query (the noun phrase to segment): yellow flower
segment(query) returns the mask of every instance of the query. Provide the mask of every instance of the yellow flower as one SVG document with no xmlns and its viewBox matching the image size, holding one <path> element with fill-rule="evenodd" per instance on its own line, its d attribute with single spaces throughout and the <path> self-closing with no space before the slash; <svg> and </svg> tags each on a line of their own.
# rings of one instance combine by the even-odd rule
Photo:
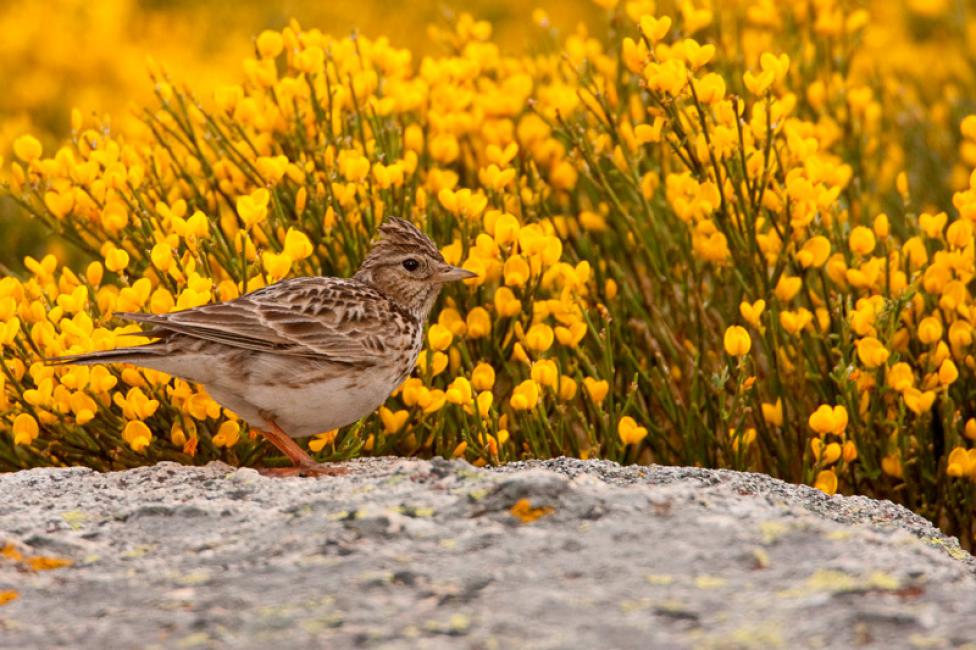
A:
<svg viewBox="0 0 976 650">
<path fill-rule="evenodd" d="M 525 336 L 525 343 L 528 348 L 537 352 L 544 352 L 550 348 L 554 340 L 554 333 L 551 327 L 542 323 L 538 323 L 531 326 Z"/>
<path fill-rule="evenodd" d="M 446 350 L 452 344 L 453 336 L 450 330 L 442 325 L 438 323 L 433 325 L 429 328 L 428 335 L 428 341 L 432 350 L 439 351 Z"/>
<path fill-rule="evenodd" d="M 333 429 L 329 431 L 317 434 L 315 436 L 308 444 L 310 450 L 314 453 L 320 452 L 325 446 L 333 444 L 338 434 L 338 429 Z"/>
<path fill-rule="evenodd" d="M 759 328 L 761 325 L 760 318 L 765 308 L 766 304 L 764 300 L 760 299 L 751 304 L 745 301 L 741 302 L 739 306 L 740 313 L 744 320 L 754 327 Z"/>
<path fill-rule="evenodd" d="M 576 348 L 585 336 L 588 330 L 587 324 L 582 321 L 576 321 L 568 327 L 558 326 L 554 328 L 555 335 L 560 344 L 572 348 Z"/>
<path fill-rule="evenodd" d="M 161 271 L 167 272 L 173 264 L 173 254 L 172 247 L 164 241 L 155 245 L 150 252 L 150 257 L 154 266 Z"/>
<path fill-rule="evenodd" d="M 448 388 L 445 394 L 446 400 L 451 403 L 464 406 L 472 403 L 473 396 L 471 383 L 464 377 L 456 377 Z"/>
<path fill-rule="evenodd" d="M 585 389 L 592 400 L 597 404 L 602 403 L 606 397 L 609 391 L 609 383 L 605 380 L 598 380 L 592 377 L 585 377 L 583 381 Z"/>
<path fill-rule="evenodd" d="M 942 384 L 947 386 L 953 383 L 958 379 L 959 373 L 958 369 L 954 362 L 950 359 L 946 359 L 942 363 L 939 369 L 938 374 L 939 380 Z"/>
<path fill-rule="evenodd" d="M 21 160 L 27 163 L 29 163 L 41 157 L 42 151 L 42 145 L 36 138 L 30 135 L 22 135 L 15 139 L 13 145 L 13 149 L 16 156 Z"/>
<path fill-rule="evenodd" d="M 262 58 L 275 58 L 280 54 L 284 46 L 284 41 L 280 33 L 270 30 L 263 30 L 256 40 L 256 47 L 258 52 Z"/>
<path fill-rule="evenodd" d="M 379 409 L 380 418 L 384 428 L 384 433 L 389 434 L 393 434 L 399 432 L 406 423 L 410 413 L 404 409 L 399 410 L 395 412 L 384 406 Z"/>
<path fill-rule="evenodd" d="M 538 402 L 540 393 L 538 384 L 534 381 L 530 379 L 522 382 L 516 387 L 510 400 L 511 407 L 516 410 L 532 410 Z"/>
<path fill-rule="evenodd" d="M 781 302 L 786 303 L 790 301 L 795 297 L 802 287 L 802 279 L 795 276 L 788 276 L 784 273 L 780 278 L 773 292 Z"/>
<path fill-rule="evenodd" d="M 843 434 L 848 423 L 848 414 L 846 408 L 841 405 L 832 407 L 826 404 L 822 404 L 809 418 L 808 423 L 811 429 L 821 435 L 832 433 L 838 435 Z"/>
<path fill-rule="evenodd" d="M 476 399 L 478 414 L 483 418 L 487 418 L 490 414 L 490 409 L 493 403 L 493 394 L 489 391 L 485 391 L 480 393 L 479 393 Z"/>
<path fill-rule="evenodd" d="M 914 374 L 909 364 L 902 362 L 898 362 L 889 369 L 886 380 L 889 386 L 898 392 L 902 392 L 912 387 L 914 383 Z"/>
<path fill-rule="evenodd" d="M 39 426 L 37 420 L 29 414 L 25 413 L 21 413 L 16 416 L 13 423 L 12 431 L 15 444 L 28 446 L 32 444 L 39 434 Z"/>
<path fill-rule="evenodd" d="M 528 262 L 521 256 L 516 254 L 508 258 L 505 263 L 503 271 L 505 284 L 509 286 L 514 286 L 519 287 L 524 286 L 530 277 L 530 268 Z"/>
<path fill-rule="evenodd" d="M 726 329 L 724 337 L 724 347 L 727 354 L 738 357 L 747 355 L 751 348 L 751 338 L 747 331 L 742 326 L 734 325 Z"/>
<path fill-rule="evenodd" d="M 772 71 L 764 71 L 757 73 L 750 71 L 746 71 L 743 75 L 743 80 L 746 87 L 752 94 L 759 96 L 764 95 L 775 80 L 775 73 Z"/>
<path fill-rule="evenodd" d="M 501 213 L 495 218 L 490 229 L 486 228 L 493 236 L 496 243 L 500 245 L 509 244 L 517 240 L 518 234 L 521 226 L 518 220 L 514 215 L 507 213 Z M 486 213 L 486 222 L 489 216 Z"/>
<path fill-rule="evenodd" d="M 937 318 L 929 316 L 925 318 L 919 323 L 917 333 L 919 339 L 922 343 L 929 344 L 941 340 L 943 333 L 943 327 L 941 323 Z"/>
<path fill-rule="evenodd" d="M 766 403 L 762 403 L 761 408 L 763 417 L 766 422 L 775 426 L 782 426 L 783 422 L 783 413 L 782 400 L 779 397 L 774 404 Z"/>
<path fill-rule="evenodd" d="M 932 391 L 921 391 L 915 388 L 908 388 L 902 394 L 906 406 L 917 416 L 930 411 L 935 398 L 935 393 Z"/>
<path fill-rule="evenodd" d="M 150 443 L 152 438 L 152 434 L 146 424 L 140 421 L 129 421 L 126 425 L 123 432 L 123 438 L 135 452 L 143 451 Z"/>
<path fill-rule="evenodd" d="M 888 238 L 890 231 L 890 226 L 888 216 L 884 212 L 875 217 L 873 224 L 873 231 L 878 238 L 884 240 Z"/>
<path fill-rule="evenodd" d="M 559 376 L 558 368 L 553 360 L 543 359 L 532 364 L 531 373 L 532 380 L 542 386 L 546 386 L 556 388 Z"/>
<path fill-rule="evenodd" d="M 856 345 L 858 357 L 867 368 L 875 368 L 885 363 L 890 355 L 890 353 L 879 340 L 873 337 L 867 337 L 857 340 Z"/>
<path fill-rule="evenodd" d="M 284 252 L 290 259 L 295 261 L 302 260 L 310 256 L 314 252 L 314 248 L 306 235 L 300 231 L 293 228 L 289 228 L 286 234 L 284 245 Z"/>
<path fill-rule="evenodd" d="M 645 427 L 638 426 L 633 417 L 625 416 L 619 420 L 617 430 L 621 441 L 626 445 L 637 445 L 646 437 L 648 432 Z"/>
<path fill-rule="evenodd" d="M 475 366 L 471 376 L 471 383 L 476 390 L 483 391 L 489 390 L 494 386 L 495 378 L 495 370 L 489 363 L 481 362 Z"/>
<path fill-rule="evenodd" d="M 249 228 L 264 221 L 267 217 L 268 209 L 268 203 L 270 199 L 270 192 L 265 188 L 260 188 L 255 190 L 250 194 L 238 197 L 236 201 L 236 206 L 237 212 L 245 226 Z"/>
<path fill-rule="evenodd" d="M 746 447 L 752 444 L 755 440 L 757 436 L 757 430 L 753 427 L 749 427 L 743 431 L 738 431 L 730 428 L 729 433 L 731 440 L 732 448 L 734 452 L 738 452 L 741 447 Z"/>
<path fill-rule="evenodd" d="M 976 440 L 976 418 L 969 418 L 965 423 L 963 432 L 966 438 L 972 440 Z"/>
<path fill-rule="evenodd" d="M 819 472 L 814 483 L 814 487 L 824 492 L 829 495 L 835 495 L 838 485 L 838 480 L 836 474 L 831 470 L 824 470 Z"/>
<path fill-rule="evenodd" d="M 649 15 L 641 16 L 639 23 L 641 32 L 652 44 L 664 38 L 671 26 L 671 18 L 667 16 L 659 18 Z"/>
<path fill-rule="evenodd" d="M 576 381 L 568 376 L 564 375 L 559 378 L 558 395 L 561 400 L 566 401 L 570 401 L 576 396 L 578 388 Z"/>
<path fill-rule="evenodd" d="M 237 422 L 228 420 L 224 422 L 219 426 L 217 434 L 212 437 L 213 446 L 230 448 L 237 444 L 240 438 L 240 426 Z"/>
<path fill-rule="evenodd" d="M 348 150 L 343 150 L 339 156 L 339 165 L 340 171 L 346 179 L 351 183 L 356 183 L 364 181 L 369 174 L 371 166 L 369 161 L 356 151 Z"/>
<path fill-rule="evenodd" d="M 871 229 L 864 226 L 858 226 L 852 229 L 849 238 L 849 245 L 851 252 L 857 255 L 864 256 L 870 254 L 874 249 L 876 245 L 875 236 Z"/>
<path fill-rule="evenodd" d="M 510 288 L 504 286 L 499 288 L 495 291 L 494 298 L 494 302 L 496 310 L 499 316 L 506 317 L 514 316 L 520 313 L 522 308 L 521 302 L 517 299 Z"/>
<path fill-rule="evenodd" d="M 290 271 L 293 260 L 288 254 L 284 253 L 263 252 L 261 258 L 264 269 L 271 281 L 276 281 L 285 277 Z"/>
<path fill-rule="evenodd" d="M 831 245 L 829 240 L 823 236 L 815 236 L 808 240 L 797 254 L 797 259 L 804 268 L 818 268 L 824 265 L 831 252 Z"/>
<path fill-rule="evenodd" d="M 466 322 L 467 336 L 473 339 L 481 338 L 490 335 L 492 326 L 490 315 L 487 310 L 479 306 L 470 310 L 467 315 Z"/>
<path fill-rule="evenodd" d="M 886 474 L 895 478 L 903 478 L 903 470 L 900 457 L 896 454 L 890 454 L 882 458 L 881 465 L 882 471 Z"/>
<path fill-rule="evenodd" d="M 105 262 L 105 267 L 114 272 L 118 273 L 125 269 L 129 263 L 129 256 L 127 252 L 121 249 L 112 246 L 106 253 L 104 258 Z"/>
<path fill-rule="evenodd" d="M 824 448 L 821 459 L 824 464 L 830 465 L 836 462 L 841 457 L 841 447 L 839 443 L 831 442 Z"/>
</svg>

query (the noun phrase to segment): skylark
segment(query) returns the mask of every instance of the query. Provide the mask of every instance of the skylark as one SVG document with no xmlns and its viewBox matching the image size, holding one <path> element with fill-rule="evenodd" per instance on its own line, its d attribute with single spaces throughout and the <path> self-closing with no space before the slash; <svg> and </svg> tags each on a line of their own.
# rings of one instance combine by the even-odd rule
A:
<svg viewBox="0 0 976 650">
<path fill-rule="evenodd" d="M 411 223 L 391 217 L 380 226 L 380 235 L 353 278 L 305 277 L 284 280 L 229 301 L 166 314 L 120 313 L 116 316 L 151 326 L 144 334 L 157 340 L 145 345 L 55 358 L 54 364 L 132 363 L 204 385 L 211 398 L 240 416 L 290 459 L 295 467 L 271 472 L 281 475 L 327 475 L 341 472 L 316 462 L 292 440 L 350 424 L 377 409 L 412 371 L 423 343 L 423 327 L 443 284 L 477 276 L 472 272 L 447 264 L 434 243 Z"/>
</svg>

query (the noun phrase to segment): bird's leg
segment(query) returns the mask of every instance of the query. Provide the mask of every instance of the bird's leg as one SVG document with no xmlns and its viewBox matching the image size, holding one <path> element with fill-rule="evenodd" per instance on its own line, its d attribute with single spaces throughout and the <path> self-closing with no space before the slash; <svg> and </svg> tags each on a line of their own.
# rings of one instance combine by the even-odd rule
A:
<svg viewBox="0 0 976 650">
<path fill-rule="evenodd" d="M 293 467 L 281 468 L 266 468 L 260 471 L 267 476 L 320 476 L 345 474 L 347 470 L 339 467 L 330 467 L 317 462 L 312 458 L 289 436 L 271 419 L 267 419 L 268 428 L 258 430 L 266 439 L 287 457 L 293 463 Z"/>
</svg>

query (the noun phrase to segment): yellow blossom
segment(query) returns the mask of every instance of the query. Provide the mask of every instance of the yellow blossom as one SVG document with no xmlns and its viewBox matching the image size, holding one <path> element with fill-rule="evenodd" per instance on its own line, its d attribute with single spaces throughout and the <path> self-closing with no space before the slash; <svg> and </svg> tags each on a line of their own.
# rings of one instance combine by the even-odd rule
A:
<svg viewBox="0 0 976 650">
<path fill-rule="evenodd" d="M 917 333 L 919 339 L 922 343 L 931 344 L 942 339 L 943 327 L 939 320 L 931 316 L 925 318 L 919 323 Z"/>
<path fill-rule="evenodd" d="M 765 300 L 760 299 L 751 304 L 745 301 L 741 302 L 739 306 L 740 313 L 744 320 L 754 327 L 758 328 L 761 327 L 760 318 L 766 306 Z"/>
<path fill-rule="evenodd" d="M 531 326 L 525 336 L 525 341 L 528 348 L 537 352 L 544 352 L 550 348 L 554 341 L 554 333 L 552 328 L 546 324 L 538 323 Z"/>
<path fill-rule="evenodd" d="M 621 442 L 626 445 L 637 445 L 646 437 L 648 432 L 646 428 L 638 425 L 632 416 L 624 416 L 619 420 L 617 429 Z"/>
<path fill-rule="evenodd" d="M 442 325 L 438 323 L 431 326 L 428 331 L 428 341 L 432 350 L 441 351 L 446 350 L 452 344 L 453 336 L 450 330 Z"/>
<path fill-rule="evenodd" d="M 602 403 L 609 391 L 609 383 L 605 380 L 600 380 L 590 377 L 585 377 L 583 381 L 587 393 L 593 401 L 598 404 Z"/>
<path fill-rule="evenodd" d="M 751 338 L 747 331 L 741 326 L 734 325 L 727 328 L 724 337 L 724 346 L 726 353 L 732 356 L 744 356 L 749 353 L 751 346 Z"/>
<path fill-rule="evenodd" d="M 849 246 L 851 251 L 857 255 L 868 255 L 873 251 L 876 245 L 875 236 L 871 229 L 863 226 L 858 226 L 853 228 L 849 237 Z"/>
<path fill-rule="evenodd" d="M 510 399 L 510 403 L 513 409 L 518 410 L 533 410 L 538 402 L 540 393 L 538 384 L 534 381 L 530 379 L 522 382 L 516 386 Z"/>
<path fill-rule="evenodd" d="M 778 397 L 775 403 L 762 403 L 761 408 L 763 417 L 766 422 L 775 426 L 783 426 L 783 408 L 781 399 Z"/>
<path fill-rule="evenodd" d="M 832 407 L 826 404 L 822 404 L 809 418 L 808 423 L 811 429 L 821 435 L 832 433 L 838 435 L 843 434 L 848 424 L 848 414 L 846 408 L 840 404 Z"/>
<path fill-rule="evenodd" d="M 808 240 L 797 254 L 797 259 L 804 268 L 818 268 L 824 265 L 831 252 L 831 245 L 829 240 L 823 236 L 815 236 Z"/>
<path fill-rule="evenodd" d="M 814 487 L 824 492 L 829 495 L 835 494 L 838 486 L 838 482 L 836 474 L 831 470 L 824 470 L 819 472 L 814 483 Z"/>
<path fill-rule="evenodd" d="M 28 446 L 32 444 L 39 434 L 39 425 L 35 418 L 29 414 L 25 413 L 21 413 L 15 417 L 12 428 L 13 438 L 15 444 Z"/>
<path fill-rule="evenodd" d="M 314 453 L 318 453 L 326 446 L 334 443 L 338 433 L 338 429 L 332 429 L 332 430 L 314 435 L 313 439 L 309 441 L 308 445 L 310 450 Z"/>
<path fill-rule="evenodd" d="M 286 234 L 284 245 L 284 252 L 291 260 L 295 261 L 305 259 L 313 253 L 313 247 L 307 236 L 303 233 L 290 227 Z"/>
<path fill-rule="evenodd" d="M 867 368 L 875 368 L 885 363 L 890 355 L 890 353 L 879 340 L 873 337 L 866 337 L 856 341 L 856 345 L 858 357 Z"/>
<path fill-rule="evenodd" d="M 236 445 L 240 438 L 240 426 L 237 422 L 231 421 L 225 421 L 219 426 L 217 434 L 213 435 L 212 442 L 217 447 L 224 447 L 229 448 Z"/>
<path fill-rule="evenodd" d="M 146 424 L 140 421 L 129 421 L 124 428 L 123 434 L 123 438 L 135 452 L 139 452 L 148 447 L 152 439 L 152 434 Z"/>
<path fill-rule="evenodd" d="M 475 366 L 471 376 L 471 383 L 476 390 L 483 391 L 489 390 L 494 386 L 495 380 L 495 370 L 489 363 L 481 362 Z"/>
</svg>

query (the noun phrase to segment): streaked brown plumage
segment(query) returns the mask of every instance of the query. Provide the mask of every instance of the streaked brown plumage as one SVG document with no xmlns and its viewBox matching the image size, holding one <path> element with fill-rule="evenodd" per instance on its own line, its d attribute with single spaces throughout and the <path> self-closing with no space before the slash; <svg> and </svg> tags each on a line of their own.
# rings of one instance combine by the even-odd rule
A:
<svg viewBox="0 0 976 650">
<path fill-rule="evenodd" d="M 121 317 L 150 326 L 145 335 L 157 339 L 148 345 L 63 357 L 51 361 L 60 364 L 94 364 L 120 361 L 154 369 L 204 385 L 213 399 L 236 413 L 290 457 L 300 473 L 325 474 L 331 470 L 313 462 L 290 438 L 310 435 L 349 424 L 374 411 L 411 372 L 422 345 L 423 326 L 444 283 L 474 277 L 473 273 L 448 265 L 432 241 L 408 221 L 390 218 L 380 226 L 380 236 L 353 278 L 305 277 L 282 281 L 229 301 L 167 314 L 119 313 Z"/>
</svg>

